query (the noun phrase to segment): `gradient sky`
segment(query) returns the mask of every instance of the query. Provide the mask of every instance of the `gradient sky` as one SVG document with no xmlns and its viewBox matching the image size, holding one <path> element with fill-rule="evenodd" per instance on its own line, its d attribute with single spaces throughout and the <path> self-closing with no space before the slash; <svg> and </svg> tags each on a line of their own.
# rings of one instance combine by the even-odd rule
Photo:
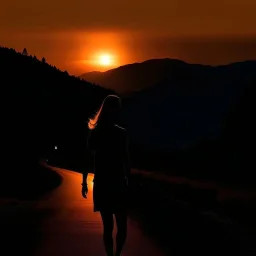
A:
<svg viewBox="0 0 256 256">
<path fill-rule="evenodd" d="M 192 0 L 170 0 L 146 1 L 131 0 L 127 1 L 113 0 L 106 1 L 102 0 L 87 1 L 83 0 L 54 0 L 2 0 L 0 11 L 0 45 L 14 48 L 21 52 L 25 46 L 29 53 L 40 58 L 44 56 L 48 62 L 75 75 L 94 70 L 104 70 L 93 62 L 95 54 L 103 52 L 112 54 L 115 59 L 113 67 L 133 62 L 137 62 L 152 58 L 178 58 L 192 63 L 221 64 L 248 59 L 256 59 L 256 0 Z"/>
</svg>

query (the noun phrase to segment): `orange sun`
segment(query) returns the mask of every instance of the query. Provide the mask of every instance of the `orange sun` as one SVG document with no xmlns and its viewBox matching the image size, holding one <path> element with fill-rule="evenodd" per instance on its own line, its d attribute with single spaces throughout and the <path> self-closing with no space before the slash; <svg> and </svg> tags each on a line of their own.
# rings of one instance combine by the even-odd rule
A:
<svg viewBox="0 0 256 256">
<path fill-rule="evenodd" d="M 109 66 L 113 64 L 113 57 L 109 54 L 101 54 L 103 55 L 99 55 L 99 57 L 98 61 L 100 65 L 105 66 Z"/>
</svg>

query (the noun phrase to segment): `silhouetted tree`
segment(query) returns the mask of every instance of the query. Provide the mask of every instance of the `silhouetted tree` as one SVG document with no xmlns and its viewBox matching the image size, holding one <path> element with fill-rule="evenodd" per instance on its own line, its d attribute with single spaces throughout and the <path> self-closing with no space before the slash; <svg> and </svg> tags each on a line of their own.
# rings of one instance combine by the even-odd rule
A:
<svg viewBox="0 0 256 256">
<path fill-rule="evenodd" d="M 42 61 L 44 63 L 46 63 L 46 60 L 43 56 Z"/>
<path fill-rule="evenodd" d="M 28 55 L 27 49 L 25 48 L 24 47 L 22 54 L 26 56 Z"/>
</svg>

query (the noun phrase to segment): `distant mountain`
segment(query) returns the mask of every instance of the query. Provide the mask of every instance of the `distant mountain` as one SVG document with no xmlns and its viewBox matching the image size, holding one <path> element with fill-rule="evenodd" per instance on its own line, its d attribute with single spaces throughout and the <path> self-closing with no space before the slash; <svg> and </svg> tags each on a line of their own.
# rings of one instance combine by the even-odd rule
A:
<svg viewBox="0 0 256 256">
<path fill-rule="evenodd" d="M 256 61 L 248 61 L 233 63 L 228 65 L 214 66 L 195 64 L 189 64 L 180 60 L 165 58 L 167 59 L 154 59 L 145 61 L 141 63 L 136 63 L 123 66 L 104 72 L 92 72 L 82 75 L 81 78 L 85 79 L 108 88 L 114 89 L 124 97 L 125 101 L 124 113 L 127 124 L 135 141 L 148 146 L 167 149 L 180 148 L 186 147 L 194 143 L 203 138 L 215 138 L 221 131 L 222 123 L 228 112 L 231 106 L 239 97 L 248 83 L 253 80 L 256 74 Z"/>
<path fill-rule="evenodd" d="M 86 73 L 80 76 L 81 78 L 94 83 L 99 84 L 105 88 L 109 88 L 123 95 L 130 94 L 136 92 L 154 85 L 164 80 L 174 76 L 182 75 L 186 75 L 186 72 L 196 72 L 198 67 L 205 70 L 209 68 L 207 66 L 197 65 L 188 64 L 184 62 L 179 60 L 169 59 L 153 59 L 138 63 L 130 64 L 123 66 L 104 72 L 92 72 Z"/>
<path fill-rule="evenodd" d="M 255 124 L 256 108 L 256 61 L 246 61 L 223 66 L 214 67 L 206 66 L 195 66 L 185 65 L 186 68 L 178 72 L 156 84 L 124 99 L 123 104 L 124 121 L 130 136 L 131 144 L 133 148 L 133 158 L 136 165 L 145 169 L 164 170 L 168 173 L 194 177 L 216 178 L 228 181 L 234 179 L 238 181 L 244 179 L 251 180 L 253 173 L 250 165 L 255 166 L 254 159 L 254 149 L 256 142 Z"/>
<path fill-rule="evenodd" d="M 194 81 L 199 78 L 202 79 L 206 77 L 211 77 L 211 75 L 216 74 L 215 70 L 221 70 L 221 66 L 219 67 L 214 67 L 206 65 L 194 64 L 189 64 L 183 61 L 174 59 L 155 59 L 149 60 L 139 63 L 130 64 L 123 66 L 104 72 L 93 72 L 85 73 L 79 77 L 90 82 L 98 84 L 106 88 L 109 88 L 117 92 L 122 95 L 129 95 L 142 90 L 153 86 L 159 83 L 165 82 L 166 80 L 179 79 L 188 79 Z M 235 64 L 227 65 L 227 67 L 234 67 L 241 65 L 238 63 L 233 63 Z"/>
<path fill-rule="evenodd" d="M 147 147 L 156 148 L 163 150 L 170 150 L 188 147 L 205 138 L 209 139 L 216 138 L 220 134 L 223 123 L 233 103 L 237 101 L 247 86 L 256 77 L 256 61 L 250 61 L 235 63 L 229 65 L 216 67 L 196 65 L 192 65 L 177 61 L 169 60 L 162 60 L 169 68 L 171 62 L 174 67 L 169 77 L 165 77 L 159 82 L 153 86 L 144 89 L 130 97 L 125 102 L 124 113 L 127 126 L 134 141 L 141 145 L 147 145 Z M 163 62 L 153 60 L 146 63 L 150 63 Z M 127 68 L 123 66 L 123 71 Z M 137 73 L 137 77 L 141 76 Z"/>
</svg>

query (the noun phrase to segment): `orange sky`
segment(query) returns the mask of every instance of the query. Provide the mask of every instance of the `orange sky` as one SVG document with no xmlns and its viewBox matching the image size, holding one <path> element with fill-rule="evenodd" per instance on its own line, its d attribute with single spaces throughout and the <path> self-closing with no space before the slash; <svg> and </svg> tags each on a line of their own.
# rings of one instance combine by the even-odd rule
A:
<svg viewBox="0 0 256 256">
<path fill-rule="evenodd" d="M 100 52 L 111 53 L 116 59 L 113 67 L 129 63 L 154 58 L 162 58 L 166 57 L 182 59 L 189 62 L 212 64 L 219 64 L 248 59 L 256 59 L 256 32 L 255 28 L 256 20 L 256 0 L 217 0 L 213 1 L 197 0 L 171 0 L 145 1 L 131 0 L 127 1 L 113 0 L 106 1 L 102 0 L 95 1 L 75 0 L 71 1 L 47 0 L 12 0 L 6 1 L 2 0 L 0 12 L 0 45 L 11 47 L 21 51 L 25 46 L 29 53 L 40 57 L 44 56 L 48 62 L 75 75 L 94 70 L 104 70 L 99 66 L 93 64 L 94 55 Z"/>
</svg>

